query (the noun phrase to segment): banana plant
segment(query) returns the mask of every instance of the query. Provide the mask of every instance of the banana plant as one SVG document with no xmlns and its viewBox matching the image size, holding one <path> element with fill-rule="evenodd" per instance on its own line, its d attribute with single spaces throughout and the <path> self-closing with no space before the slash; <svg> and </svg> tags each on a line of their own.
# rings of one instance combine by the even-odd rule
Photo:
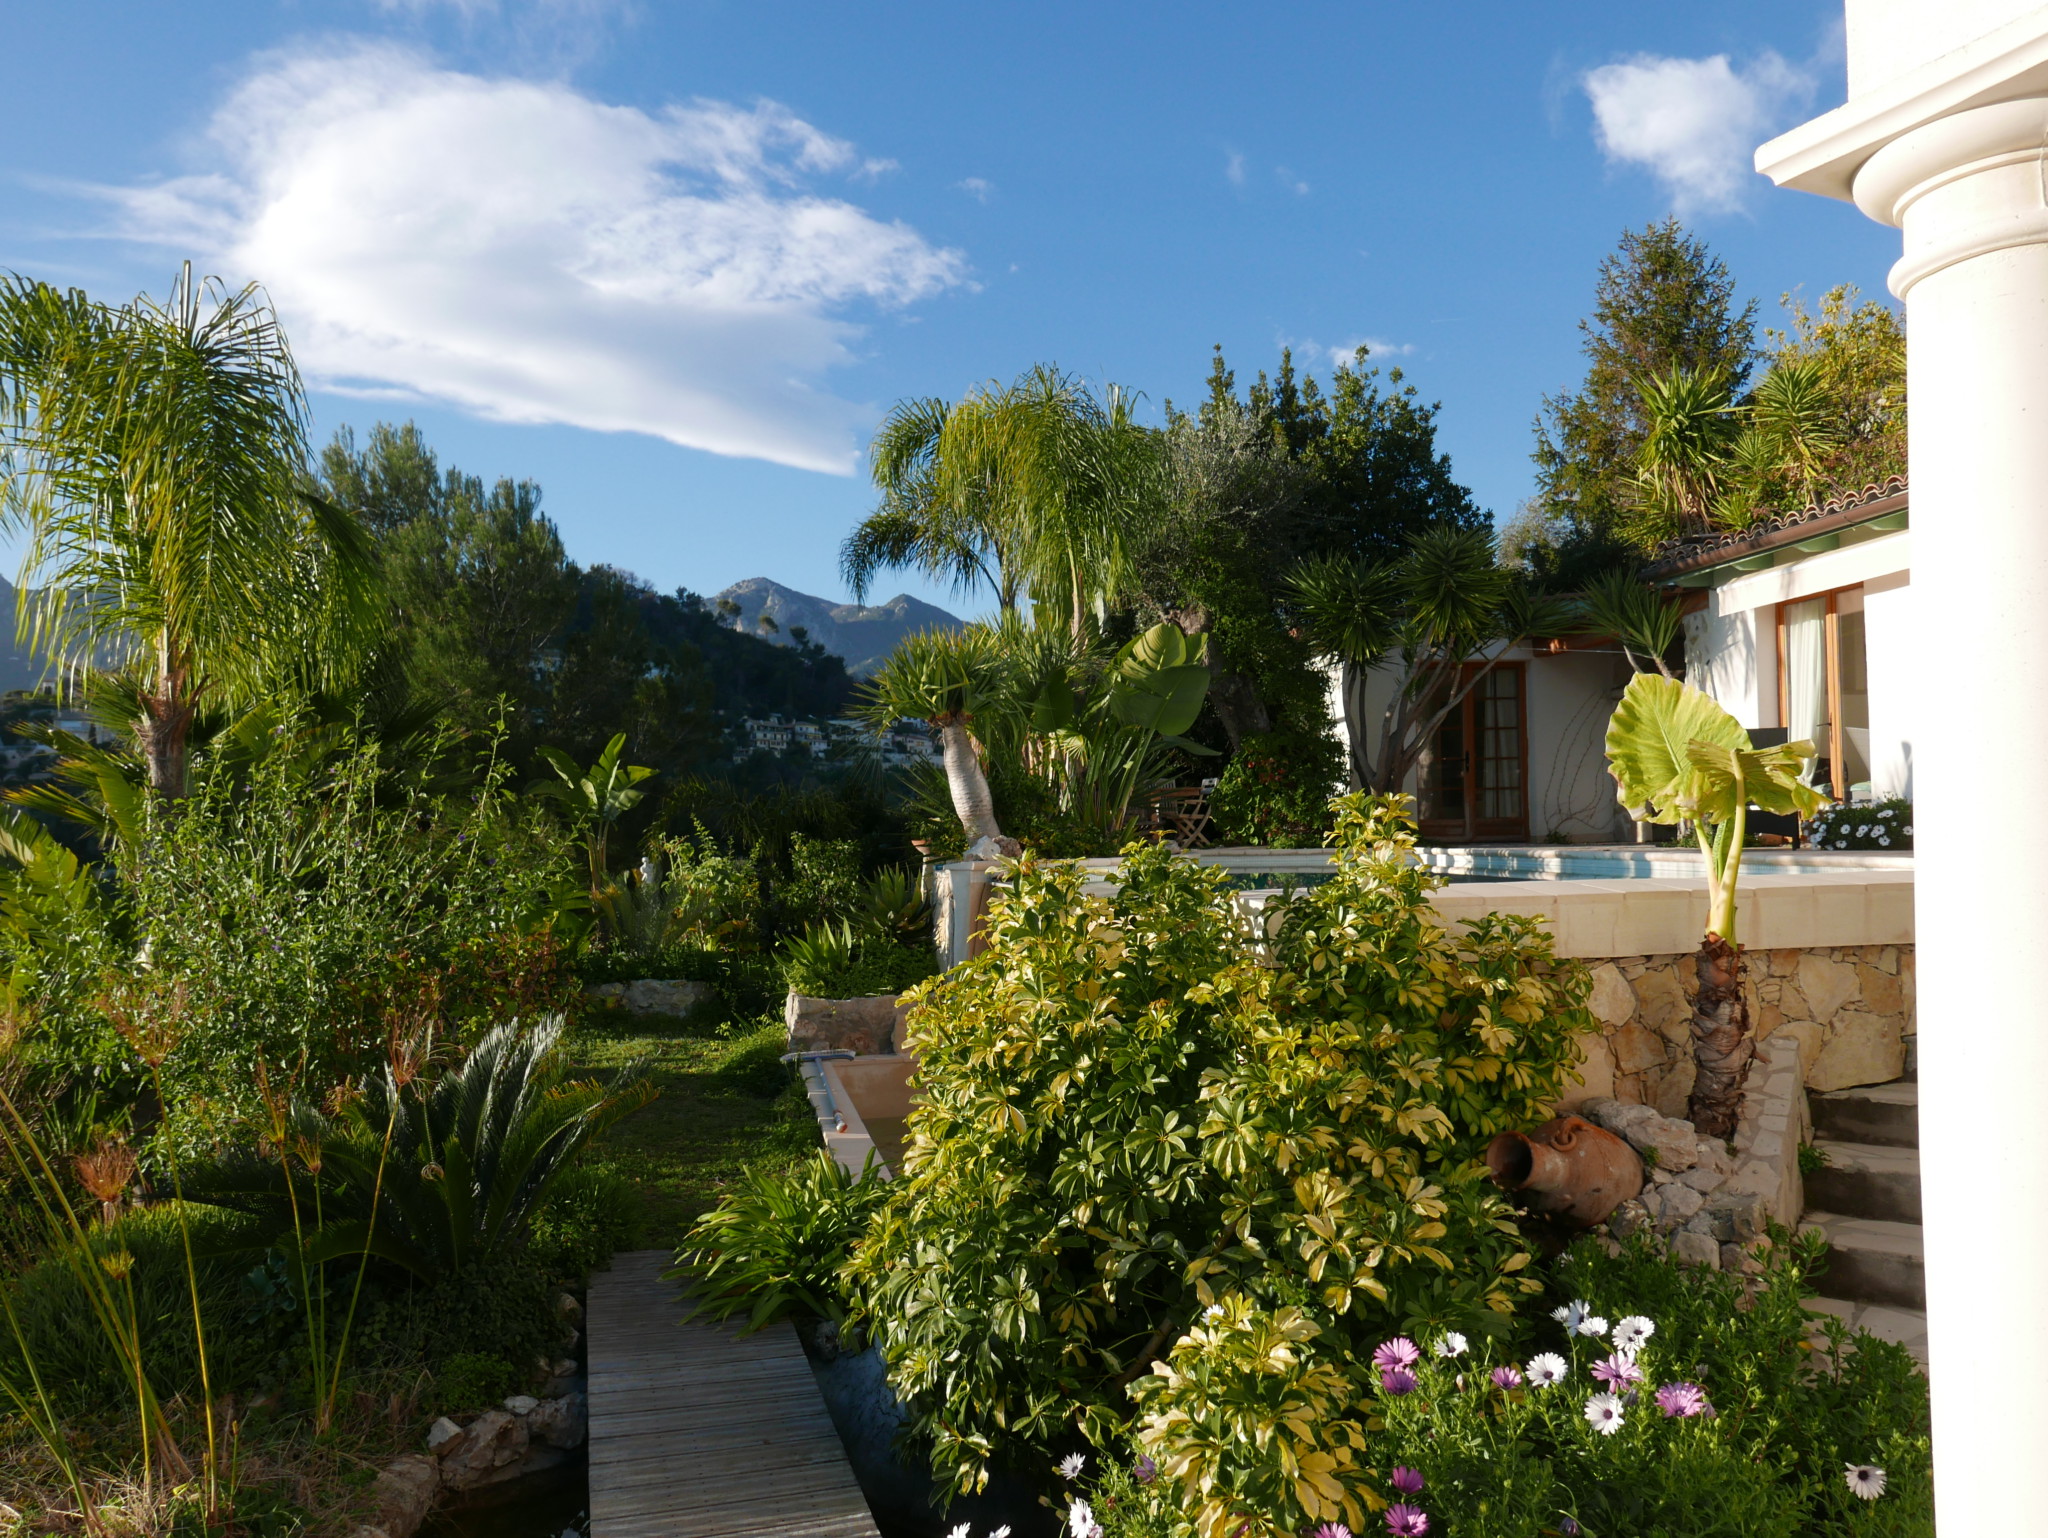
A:
<svg viewBox="0 0 2048 1538">
<path fill-rule="evenodd" d="M 1215 751 L 1186 737 L 1201 712 L 1210 680 L 1204 636 L 1190 636 L 1164 621 L 1139 634 L 1117 651 L 1085 698 L 1076 691 L 1070 673 L 1057 670 L 1041 687 L 1030 710 L 1032 731 L 1056 743 L 1064 763 L 1064 792 L 1069 806 L 1100 827 L 1117 829 L 1127 820 L 1130 803 L 1145 780 L 1159 771 L 1161 749 L 1177 749 L 1195 756 L 1212 756 Z"/>
<path fill-rule="evenodd" d="M 607 866 L 606 849 L 609 832 L 622 816 L 642 800 L 646 792 L 638 787 L 657 771 L 647 767 L 622 764 L 626 735 L 622 733 L 614 735 L 596 760 L 586 771 L 560 749 L 544 746 L 537 751 L 558 778 L 556 782 L 541 781 L 531 787 L 531 794 L 561 803 L 584 828 L 592 895 L 604 889 Z"/>
<path fill-rule="evenodd" d="M 1756 749 L 1744 728 L 1710 696 L 1679 680 L 1641 672 L 1632 678 L 1609 724 L 1605 748 L 1621 801 L 1638 821 L 1691 825 L 1704 857 L 1708 881 L 1708 914 L 1700 952 L 1693 1024 L 1697 1074 L 1688 1113 L 1699 1131 L 1715 1136 L 1732 1136 L 1753 1043 L 1742 985 L 1742 958 L 1737 932 L 1737 889 L 1749 810 L 1808 816 L 1826 799 L 1800 777 L 1816 749 L 1807 741 Z"/>
</svg>

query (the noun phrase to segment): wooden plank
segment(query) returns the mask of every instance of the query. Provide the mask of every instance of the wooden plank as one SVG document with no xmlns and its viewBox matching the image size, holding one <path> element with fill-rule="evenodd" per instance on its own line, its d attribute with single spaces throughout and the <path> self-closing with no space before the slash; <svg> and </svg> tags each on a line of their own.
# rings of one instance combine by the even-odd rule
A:
<svg viewBox="0 0 2048 1538">
<path fill-rule="evenodd" d="M 616 1256 L 611 1271 L 592 1277 L 587 1311 L 591 1538 L 879 1538 L 795 1333 L 786 1325 L 743 1336 L 738 1325 L 686 1319 L 687 1305 L 674 1284 L 662 1280 L 669 1252 L 645 1251 Z"/>
</svg>

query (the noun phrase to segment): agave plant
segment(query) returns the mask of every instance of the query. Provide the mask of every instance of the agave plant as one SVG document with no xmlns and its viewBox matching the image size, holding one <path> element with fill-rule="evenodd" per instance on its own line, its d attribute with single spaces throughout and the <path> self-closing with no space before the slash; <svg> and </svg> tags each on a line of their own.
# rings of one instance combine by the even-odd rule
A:
<svg viewBox="0 0 2048 1538">
<path fill-rule="evenodd" d="M 471 1265 L 520 1242 L 543 1199 L 593 1137 L 653 1099 L 656 1090 L 632 1069 L 609 1084 L 567 1080 L 560 1047 L 563 1022 L 555 1016 L 533 1026 L 511 1021 L 490 1030 L 460 1063 L 435 1080 L 405 1082 L 402 1068 L 389 1065 L 364 1083 L 361 1093 L 332 1117 L 301 1105 L 292 1112 L 293 1142 L 318 1151 L 319 1226 L 307 1239 L 309 1261 L 372 1255 L 427 1279 Z M 287 1224 L 293 1215 L 285 1171 L 278 1162 L 244 1153 L 221 1161 L 188 1179 L 187 1196 Z"/>
</svg>

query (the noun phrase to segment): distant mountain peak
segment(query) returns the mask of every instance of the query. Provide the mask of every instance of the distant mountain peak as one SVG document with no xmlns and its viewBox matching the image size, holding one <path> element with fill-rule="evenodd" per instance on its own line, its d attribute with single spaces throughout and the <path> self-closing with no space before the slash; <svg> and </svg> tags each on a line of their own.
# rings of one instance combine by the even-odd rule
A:
<svg viewBox="0 0 2048 1538">
<path fill-rule="evenodd" d="M 763 576 L 740 580 L 711 597 L 713 606 L 726 599 L 738 606 L 737 628 L 779 644 L 793 644 L 792 629 L 804 628 L 807 639 L 844 660 L 850 673 L 862 677 L 875 671 L 905 635 L 932 628 L 960 629 L 964 622 L 951 613 L 904 593 L 875 605 L 840 604 L 795 590 Z M 763 614 L 775 623 L 772 630 L 760 624 Z"/>
</svg>

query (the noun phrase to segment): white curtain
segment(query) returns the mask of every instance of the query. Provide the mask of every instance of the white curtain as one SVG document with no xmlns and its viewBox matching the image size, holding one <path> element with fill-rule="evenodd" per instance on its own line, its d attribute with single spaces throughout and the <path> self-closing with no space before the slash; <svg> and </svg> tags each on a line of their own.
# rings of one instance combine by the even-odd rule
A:
<svg viewBox="0 0 2048 1538">
<path fill-rule="evenodd" d="M 1826 756 L 1828 749 L 1826 738 L 1826 705 L 1825 598 L 1788 605 L 1785 611 L 1786 683 L 1785 720 L 1788 741 L 1811 740 L 1818 756 Z"/>
</svg>

